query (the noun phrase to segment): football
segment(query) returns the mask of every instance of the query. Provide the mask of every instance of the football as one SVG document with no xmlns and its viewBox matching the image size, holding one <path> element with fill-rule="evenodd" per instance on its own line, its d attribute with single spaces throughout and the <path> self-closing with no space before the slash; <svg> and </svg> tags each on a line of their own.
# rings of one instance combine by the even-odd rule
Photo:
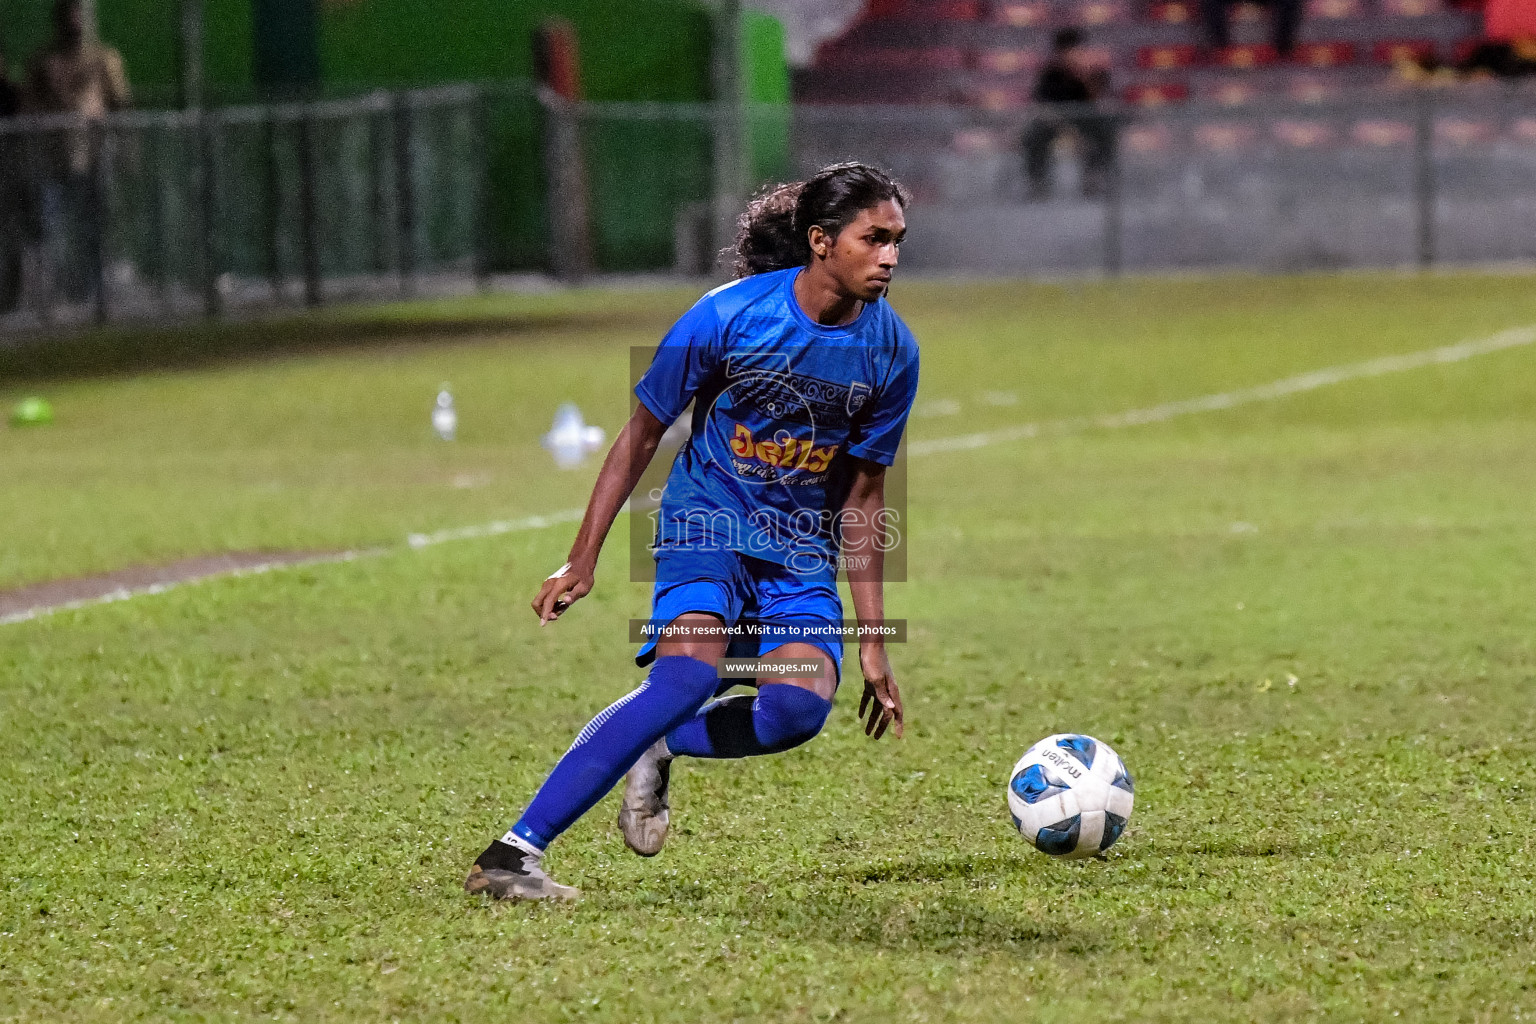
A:
<svg viewBox="0 0 1536 1024">
<path fill-rule="evenodd" d="M 1012 819 L 1020 834 L 1041 852 L 1062 859 L 1084 858 L 1101 854 L 1119 839 L 1128 824 L 1134 801 L 1133 781 L 1120 756 L 1108 745 L 1087 735 L 1058 733 L 1033 744 L 1014 767 L 1008 785 L 1007 799 Z"/>
</svg>

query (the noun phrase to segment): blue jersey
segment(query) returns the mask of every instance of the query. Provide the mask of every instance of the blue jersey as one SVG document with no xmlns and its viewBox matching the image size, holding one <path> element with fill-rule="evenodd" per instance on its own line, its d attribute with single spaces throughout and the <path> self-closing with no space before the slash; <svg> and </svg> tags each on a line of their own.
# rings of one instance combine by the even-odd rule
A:
<svg viewBox="0 0 1536 1024">
<path fill-rule="evenodd" d="M 693 402 L 690 437 L 678 453 L 665 487 L 657 523 L 657 544 L 730 549 L 821 577 L 836 570 L 838 519 L 852 477 L 850 456 L 892 465 L 918 385 L 918 348 L 913 336 L 884 299 L 866 304 L 854 322 L 833 328 L 815 323 L 797 304 L 792 287 L 801 267 L 743 278 L 706 294 L 669 331 L 636 388 L 637 397 L 661 422 L 670 424 Z"/>
</svg>

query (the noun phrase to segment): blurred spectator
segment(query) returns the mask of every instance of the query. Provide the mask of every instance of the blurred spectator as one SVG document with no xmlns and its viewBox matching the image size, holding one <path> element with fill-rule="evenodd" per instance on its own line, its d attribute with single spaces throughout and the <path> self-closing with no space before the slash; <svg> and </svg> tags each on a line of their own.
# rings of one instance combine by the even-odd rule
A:
<svg viewBox="0 0 1536 1024">
<path fill-rule="evenodd" d="M 130 100 L 128 84 L 122 59 L 118 51 L 87 37 L 83 5 L 79 0 L 56 0 L 53 9 L 54 36 L 44 51 L 35 58 L 30 69 L 28 107 L 37 113 L 73 113 L 98 120 L 109 112 L 125 108 Z"/>
<path fill-rule="evenodd" d="M 1272 40 L 1274 48 L 1281 58 L 1288 58 L 1293 51 L 1303 11 L 1303 0 L 1249 0 L 1270 8 L 1272 21 Z M 1201 0 L 1201 8 L 1209 45 L 1218 50 L 1230 46 L 1229 8 L 1240 0 Z"/>
<path fill-rule="evenodd" d="M 12 311 L 19 301 L 22 277 L 22 254 L 25 236 L 25 207 L 16 147 L 12 137 L 0 136 L 0 313 Z M 0 52 L 0 118 L 10 118 L 18 113 L 21 102 L 21 90 L 11 82 L 6 57 Z"/>
<path fill-rule="evenodd" d="M 1053 38 L 1051 57 L 1041 70 L 1034 92 L 1034 99 L 1042 109 L 1022 138 L 1030 200 L 1040 200 L 1050 195 L 1050 156 L 1057 139 L 1064 134 L 1075 134 L 1082 148 L 1084 196 L 1102 195 L 1115 151 L 1116 133 L 1115 116 L 1091 109 L 1094 103 L 1109 96 L 1109 78 L 1107 70 L 1091 68 L 1083 56 L 1084 33 L 1074 28 L 1060 29 Z"/>
<path fill-rule="evenodd" d="M 77 115 L 85 124 L 61 131 L 42 155 L 45 169 L 39 189 L 38 211 L 55 270 L 68 298 L 78 300 L 88 298 L 93 284 L 92 262 L 99 244 L 94 177 L 101 154 L 93 124 L 103 119 L 107 113 L 127 107 L 130 92 L 120 53 L 94 39 L 86 30 L 84 10 L 80 0 L 56 0 L 53 9 L 54 37 L 32 63 L 25 100 L 28 113 Z"/>
</svg>

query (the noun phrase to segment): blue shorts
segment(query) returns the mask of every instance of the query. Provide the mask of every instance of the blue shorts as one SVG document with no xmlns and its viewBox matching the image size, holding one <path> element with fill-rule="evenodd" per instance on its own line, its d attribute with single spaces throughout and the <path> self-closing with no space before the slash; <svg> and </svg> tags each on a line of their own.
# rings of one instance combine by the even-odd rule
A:
<svg viewBox="0 0 1536 1024">
<path fill-rule="evenodd" d="M 716 615 L 728 624 L 753 623 L 761 627 L 755 636 L 733 638 L 725 656 L 735 658 L 759 657 L 788 642 L 813 643 L 830 658 L 840 681 L 842 654 L 842 638 L 830 630 L 842 623 L 842 606 L 834 574 L 811 576 L 799 574 L 784 566 L 730 550 L 664 547 L 656 551 L 657 572 L 651 621 L 659 627 L 690 611 Z M 655 659 L 656 638 L 645 642 L 636 657 L 636 665 L 647 666 Z"/>
</svg>

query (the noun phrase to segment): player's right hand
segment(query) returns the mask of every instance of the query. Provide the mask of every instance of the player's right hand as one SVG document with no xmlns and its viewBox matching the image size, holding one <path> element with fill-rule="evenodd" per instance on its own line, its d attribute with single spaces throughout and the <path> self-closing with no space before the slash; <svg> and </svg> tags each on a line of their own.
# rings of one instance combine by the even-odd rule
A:
<svg viewBox="0 0 1536 1024">
<path fill-rule="evenodd" d="M 576 601 L 590 593 L 595 583 L 593 567 L 587 566 L 578 566 L 568 562 L 545 580 L 531 606 L 540 619 L 541 627 L 557 618 Z"/>
</svg>

